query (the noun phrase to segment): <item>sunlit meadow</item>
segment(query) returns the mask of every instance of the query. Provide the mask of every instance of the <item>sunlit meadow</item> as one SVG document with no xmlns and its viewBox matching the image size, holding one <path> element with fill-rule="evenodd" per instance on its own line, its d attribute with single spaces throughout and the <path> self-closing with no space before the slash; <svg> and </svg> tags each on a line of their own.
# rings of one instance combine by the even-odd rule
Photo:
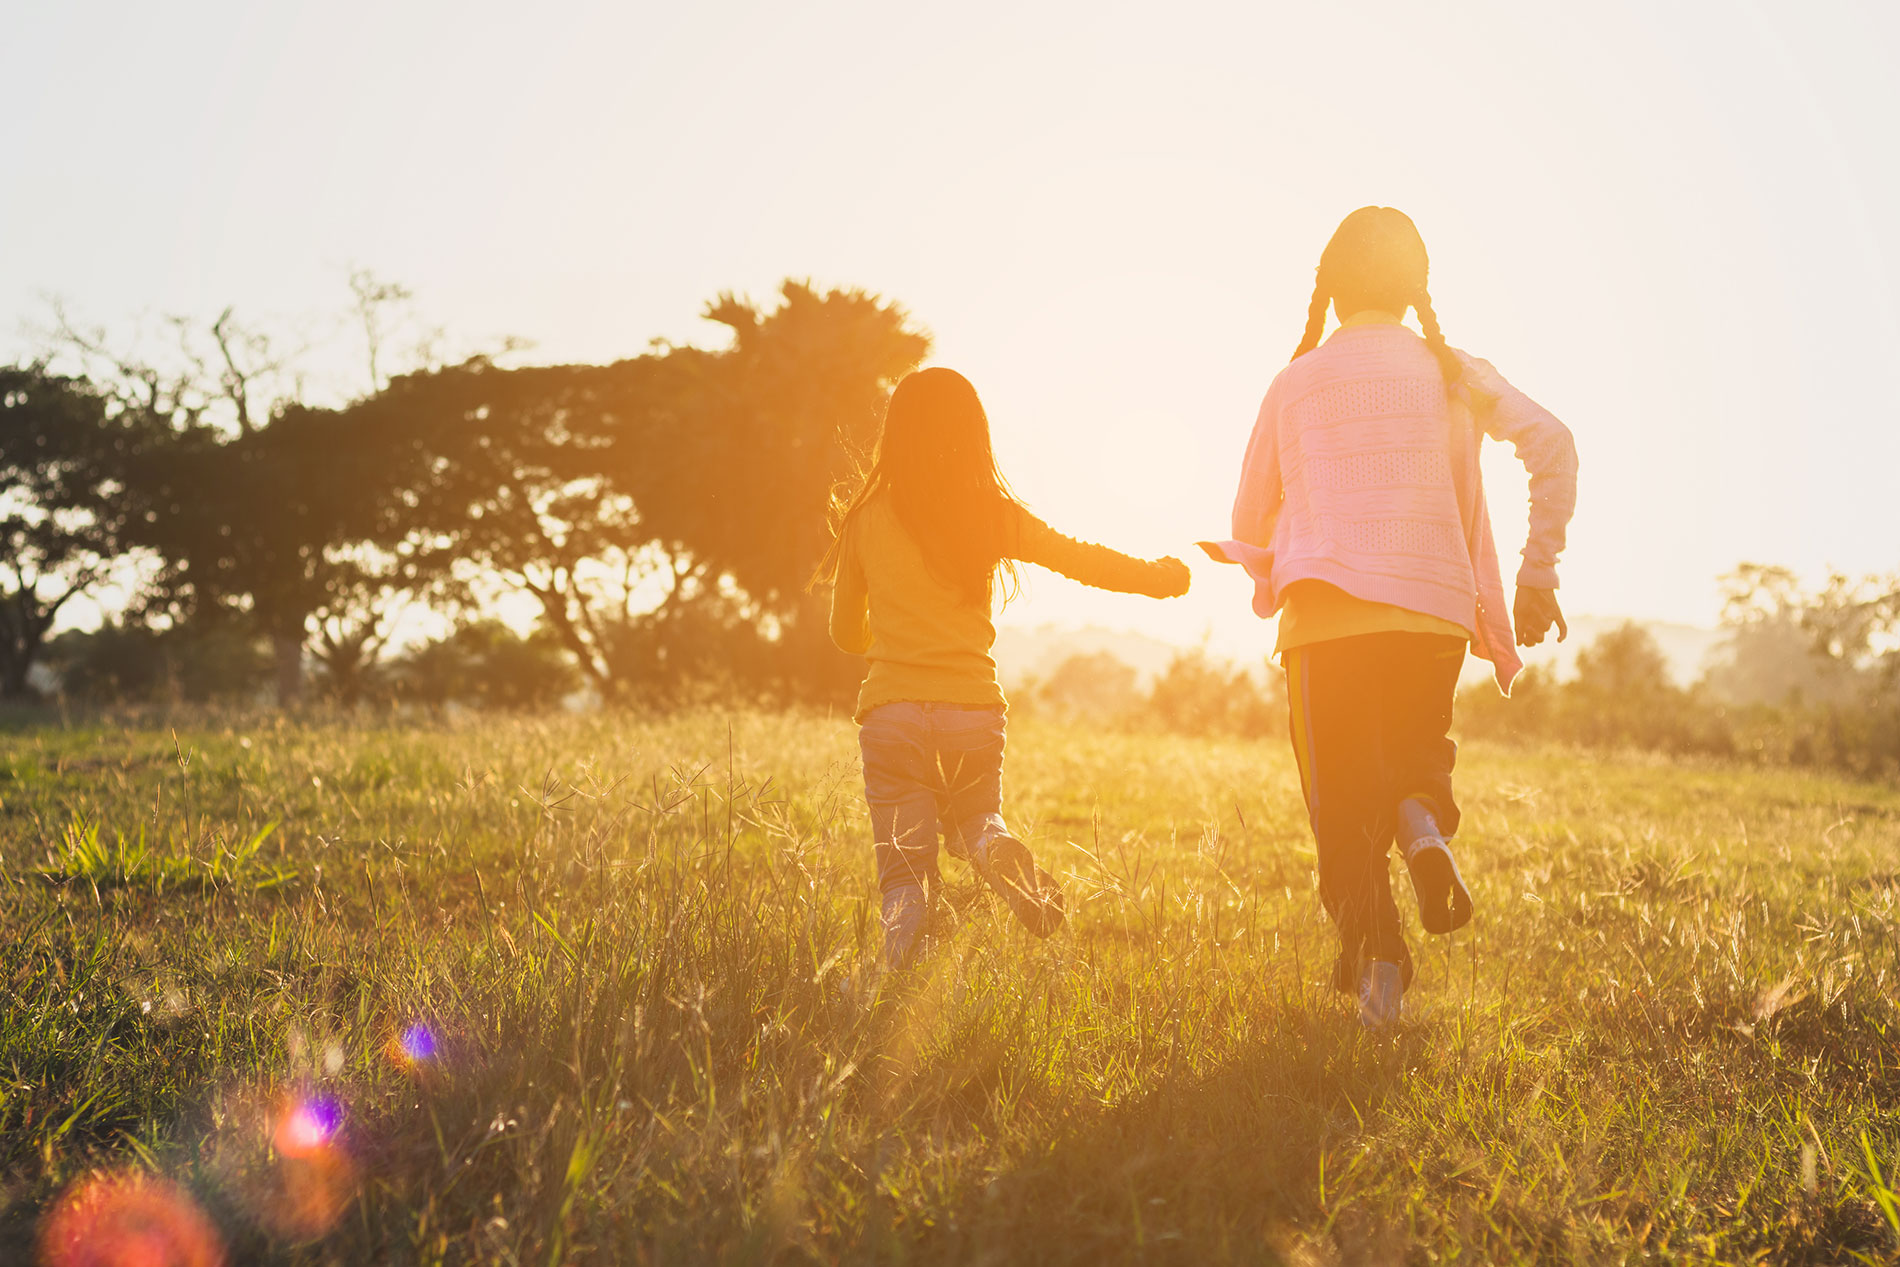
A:
<svg viewBox="0 0 1900 1267">
<path fill-rule="evenodd" d="M 1466 746 L 1464 858 L 1480 913 L 1467 932 L 1427 944 L 1397 1037 L 1362 1034 L 1344 998 L 1321 988 L 1330 957 L 1294 775 L 1284 744 L 1202 741 L 1021 723 L 1012 728 L 1005 805 L 1069 892 L 1070 926 L 1033 942 L 959 870 L 933 952 L 912 979 L 883 976 L 852 726 L 840 717 L 706 712 L 664 721 L 610 716 L 379 726 L 239 717 L 18 731 L 1 745 L 0 1261 L 94 1262 L 100 1246 L 159 1247 L 175 1262 L 1107 1262 L 1890 1261 L 1900 1243 L 1895 887 L 1900 884 L 1900 790 L 1781 771 Z"/>
</svg>

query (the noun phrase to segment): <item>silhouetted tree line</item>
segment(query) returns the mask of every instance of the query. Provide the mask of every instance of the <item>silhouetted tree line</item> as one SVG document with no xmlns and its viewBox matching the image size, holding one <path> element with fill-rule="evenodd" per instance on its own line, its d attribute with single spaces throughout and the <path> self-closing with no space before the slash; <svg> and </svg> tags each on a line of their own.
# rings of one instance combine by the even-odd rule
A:
<svg viewBox="0 0 1900 1267">
<path fill-rule="evenodd" d="M 1697 681 L 1680 687 L 1654 635 L 1634 621 L 1605 633 L 1580 650 L 1568 678 L 1545 665 L 1525 670 L 1507 701 L 1487 679 L 1460 692 L 1455 734 L 1826 767 L 1879 776 L 1900 773 L 1900 577 L 1834 578 L 1811 593 L 1788 570 L 1749 563 L 1725 578 L 1724 642 Z M 1109 651 L 1073 654 L 1018 694 L 1019 705 L 1071 720 L 1189 734 L 1259 737 L 1283 734 L 1286 723 L 1283 677 L 1275 668 L 1260 676 L 1196 651 L 1182 652 L 1143 690 L 1136 669 Z"/>
<path fill-rule="evenodd" d="M 867 293 L 787 283 L 770 309 L 725 294 L 703 314 L 731 331 L 729 347 L 662 346 L 615 363 L 505 368 L 486 355 L 381 379 L 380 305 L 407 292 L 353 278 L 369 346 L 371 392 L 334 409 L 303 403 L 290 360 L 225 315 L 202 331 L 179 323 L 182 352 L 162 365 L 138 359 L 60 318 L 46 358 L 0 371 L 0 692 L 15 699 L 32 693 L 31 667 L 44 662 L 70 694 L 90 698 L 254 693 L 267 681 L 284 704 L 316 688 L 346 702 L 391 694 L 515 705 L 544 702 L 584 684 L 606 700 L 669 700 L 702 689 L 735 689 L 776 697 L 835 696 L 853 687 L 860 665 L 830 647 L 822 604 L 802 588 L 824 545 L 826 496 L 871 446 L 887 391 L 928 352 L 928 340 L 896 306 Z M 396 616 L 419 605 L 443 614 L 448 633 L 391 654 Z M 60 611 L 86 593 L 114 613 L 100 630 L 49 637 Z M 520 636 L 490 617 L 510 595 L 539 614 L 532 633 Z"/>
<path fill-rule="evenodd" d="M 1834 576 L 1818 591 L 1809 592 L 1786 570 L 1748 563 L 1726 578 L 1725 645 L 1698 680 L 1686 687 L 1676 685 L 1654 637 L 1635 623 L 1610 631 L 1579 652 L 1573 676 L 1560 680 L 1545 667 L 1525 671 L 1508 702 L 1487 685 L 1469 688 L 1459 698 L 1459 726 L 1466 735 L 1530 739 L 1829 767 L 1878 776 L 1900 772 L 1900 578 Z"/>
</svg>

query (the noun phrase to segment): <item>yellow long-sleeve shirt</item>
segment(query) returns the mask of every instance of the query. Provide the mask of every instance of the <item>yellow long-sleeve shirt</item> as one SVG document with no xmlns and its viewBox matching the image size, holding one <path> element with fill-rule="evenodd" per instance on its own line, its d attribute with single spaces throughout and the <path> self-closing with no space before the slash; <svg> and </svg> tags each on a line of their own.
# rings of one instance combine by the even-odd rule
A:
<svg viewBox="0 0 1900 1267">
<path fill-rule="evenodd" d="M 1307 579 L 1293 582 L 1286 588 L 1279 618 L 1274 655 L 1318 642 L 1377 632 L 1398 631 L 1447 635 L 1470 639 L 1471 632 L 1452 622 L 1401 607 L 1361 599 L 1323 581 Z"/>
<path fill-rule="evenodd" d="M 996 636 L 989 605 L 971 601 L 930 573 L 919 547 L 900 523 L 887 493 L 866 501 L 846 526 L 831 613 L 831 637 L 842 650 L 866 656 L 870 664 L 857 701 L 857 719 L 879 705 L 902 700 L 1006 706 L 991 650 Z M 1176 573 L 1160 561 L 1147 561 L 1060 534 L 1029 512 L 1021 511 L 1008 539 L 1007 557 L 1039 565 L 1098 588 L 1165 598 L 1176 592 Z"/>
</svg>

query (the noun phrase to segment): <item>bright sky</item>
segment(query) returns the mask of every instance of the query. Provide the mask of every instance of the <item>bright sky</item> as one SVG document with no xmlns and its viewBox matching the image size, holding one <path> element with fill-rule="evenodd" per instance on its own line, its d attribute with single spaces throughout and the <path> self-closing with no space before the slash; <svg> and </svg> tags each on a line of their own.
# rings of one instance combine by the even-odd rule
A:
<svg viewBox="0 0 1900 1267">
<path fill-rule="evenodd" d="M 1260 396 L 1297 339 L 1320 247 L 1345 212 L 1372 201 L 1406 209 L 1433 252 L 1433 293 L 1446 331 L 1572 425 L 1582 457 L 1581 500 L 1562 570 L 1569 610 L 1712 623 L 1718 574 L 1743 559 L 1855 571 L 1900 569 L 1900 249 L 1880 230 L 1899 224 L 1900 7 L 1887 3 L 1536 3 L 1231 5 L 330 3 L 15 5 L 0 92 L 0 354 L 27 347 L 3 327 L 42 315 L 48 292 L 97 322 L 171 311 L 281 318 L 339 311 L 352 264 L 408 284 L 429 316 L 465 339 L 519 334 L 542 360 L 610 359 L 639 352 L 651 337 L 717 338 L 695 315 L 722 288 L 768 296 L 785 275 L 863 286 L 901 300 L 986 397 L 1006 473 L 1058 528 L 1138 552 L 1190 554 L 1194 538 L 1222 535 L 1238 463 Z M 1101 623 L 1236 648 L 1258 637 L 1238 571 L 1196 561 L 1196 593 L 1168 606 L 1039 578 L 1009 622 Z M 1504 451 L 1488 465 L 1502 552 L 1522 542 L 1521 486 Z"/>
</svg>

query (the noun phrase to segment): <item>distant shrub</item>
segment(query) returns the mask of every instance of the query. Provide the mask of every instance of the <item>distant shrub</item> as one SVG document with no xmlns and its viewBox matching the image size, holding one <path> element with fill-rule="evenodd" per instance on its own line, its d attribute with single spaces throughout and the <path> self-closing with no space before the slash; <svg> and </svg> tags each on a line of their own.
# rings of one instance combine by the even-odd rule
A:
<svg viewBox="0 0 1900 1267">
<path fill-rule="evenodd" d="M 551 633 L 538 628 L 523 636 L 496 619 L 466 623 L 447 635 L 414 648 L 390 667 L 400 696 L 432 707 L 454 702 L 479 707 L 520 710 L 552 707 L 580 686 L 580 677 L 571 656 Z"/>
<path fill-rule="evenodd" d="M 96 630 L 64 632 L 47 644 L 46 663 L 58 679 L 60 694 L 90 703 L 109 701 L 142 702 L 173 700 L 196 702 L 247 697 L 262 692 L 268 681 L 272 663 L 266 642 L 241 622 L 227 620 L 162 629 L 111 620 Z"/>
<path fill-rule="evenodd" d="M 1142 702 L 1135 669 L 1109 651 L 1071 654 L 1033 691 L 1036 700 L 1056 714 L 1071 718 L 1080 717 L 1095 720 L 1126 720 L 1138 710 Z"/>
<path fill-rule="evenodd" d="M 1685 689 L 1670 681 L 1661 651 L 1648 631 L 1631 623 L 1606 633 L 1578 654 L 1575 677 L 1560 681 L 1544 668 L 1525 670 L 1507 701 L 1486 683 L 1463 691 L 1458 706 L 1460 733 L 1473 736 L 1543 740 L 1602 748 L 1626 747 L 1682 755 L 1703 755 L 1833 768 L 1871 776 L 1900 772 L 1900 652 L 1866 652 L 1857 657 L 1827 654 L 1814 640 L 1789 637 L 1789 630 L 1809 627 L 1807 616 L 1785 610 L 1777 618 L 1733 623 L 1728 658 L 1710 667 L 1701 680 Z"/>
<path fill-rule="evenodd" d="M 1212 659 L 1201 649 L 1179 652 L 1151 687 L 1146 712 L 1161 728 L 1185 734 L 1220 734 L 1259 738 L 1283 729 L 1285 717 L 1283 675 L 1269 666 L 1264 678 Z"/>
<path fill-rule="evenodd" d="M 614 623 L 600 632 L 602 659 L 610 671 L 613 700 L 660 708 L 688 707 L 713 701 L 770 703 L 825 694 L 837 684 L 807 679 L 813 666 L 809 648 L 793 645 L 782 627 L 771 626 L 772 637 L 764 638 L 739 595 L 716 593 L 639 620 Z M 854 687 L 859 666 L 847 661 Z M 834 670 L 838 661 L 818 656 L 820 662 Z"/>
<path fill-rule="evenodd" d="M 1731 752 L 1734 745 L 1725 707 L 1704 687 L 1681 688 L 1670 679 L 1666 660 L 1652 633 L 1631 621 L 1604 634 L 1578 653 L 1575 677 L 1560 682 L 1547 668 L 1529 668 L 1515 681 L 1512 698 L 1504 700 L 1488 682 L 1465 689 L 1459 701 L 1460 730 L 1466 735 L 1540 738 L 1604 748 L 1627 747 L 1683 754 Z"/>
<path fill-rule="evenodd" d="M 1284 727 L 1285 707 L 1282 675 L 1269 664 L 1261 676 L 1195 649 L 1179 652 L 1143 693 L 1136 670 L 1110 652 L 1076 653 L 1063 660 L 1051 674 L 1022 693 L 1029 705 L 1068 719 L 1082 719 L 1126 728 L 1170 731 L 1183 734 L 1259 737 L 1277 733 Z"/>
</svg>

